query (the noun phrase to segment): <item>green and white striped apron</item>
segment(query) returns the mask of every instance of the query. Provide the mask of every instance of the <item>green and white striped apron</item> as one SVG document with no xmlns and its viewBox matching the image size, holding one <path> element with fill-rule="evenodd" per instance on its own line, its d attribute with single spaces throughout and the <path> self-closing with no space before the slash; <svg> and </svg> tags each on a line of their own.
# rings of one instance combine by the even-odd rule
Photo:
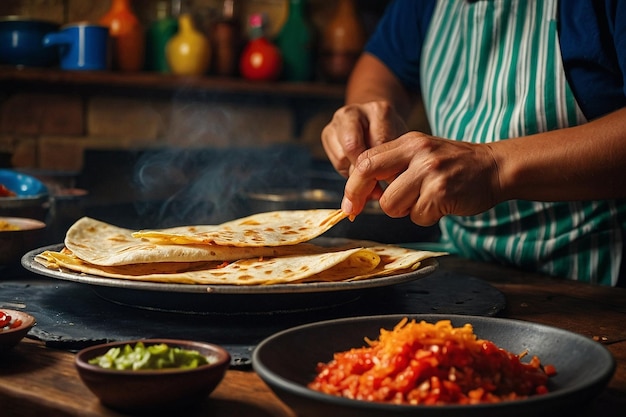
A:
<svg viewBox="0 0 626 417">
<path fill-rule="evenodd" d="M 422 94 L 433 135 L 476 143 L 485 143 L 586 123 L 567 82 L 561 58 L 557 29 L 558 1 L 497 0 L 470 2 L 462 0 L 441 0 L 436 6 L 422 55 Z M 440 221 L 443 241 L 453 244 L 460 255 L 472 258 L 505 263 L 577 280 L 613 285 L 617 282 L 622 255 L 622 224 L 626 207 L 619 208 L 614 201 L 548 203 L 517 200 L 503 203 L 478 216 L 447 216 Z"/>
</svg>

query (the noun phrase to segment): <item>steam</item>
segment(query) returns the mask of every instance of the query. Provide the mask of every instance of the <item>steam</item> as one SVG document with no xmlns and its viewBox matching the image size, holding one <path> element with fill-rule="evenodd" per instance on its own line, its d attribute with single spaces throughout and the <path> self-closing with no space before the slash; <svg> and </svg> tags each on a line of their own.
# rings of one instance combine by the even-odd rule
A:
<svg viewBox="0 0 626 417">
<path fill-rule="evenodd" d="M 149 215 L 155 217 L 160 228 L 186 224 L 214 224 L 240 217 L 246 213 L 245 193 L 276 188 L 298 188 L 307 186 L 307 173 L 312 159 L 307 150 L 295 145 L 277 145 L 264 148 L 232 149 L 171 149 L 155 151 L 144 154 L 138 161 L 134 179 L 137 189 L 141 196 L 136 208 L 140 215 Z"/>
</svg>

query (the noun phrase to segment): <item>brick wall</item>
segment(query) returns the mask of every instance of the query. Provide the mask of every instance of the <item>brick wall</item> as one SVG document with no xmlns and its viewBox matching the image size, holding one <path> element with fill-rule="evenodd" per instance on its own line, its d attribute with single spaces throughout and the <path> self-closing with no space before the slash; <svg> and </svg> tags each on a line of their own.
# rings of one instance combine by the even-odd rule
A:
<svg viewBox="0 0 626 417">
<path fill-rule="evenodd" d="M 50 170 L 80 171 L 83 165 L 83 150 L 88 149 L 124 149 L 163 146 L 201 147 L 206 146 L 260 146 L 297 140 L 300 129 L 306 133 L 304 141 L 316 153 L 322 153 L 319 143 L 319 134 L 332 109 L 320 113 L 311 112 L 311 122 L 295 120 L 303 110 L 293 108 L 293 104 L 275 100 L 271 103 L 195 100 L 188 101 L 165 98 L 128 97 L 104 94 L 82 94 L 82 92 L 44 91 L 35 88 L 28 91 L 0 92 L 0 153 L 9 154 L 12 166 Z M 61 24 L 83 21 L 96 22 L 110 8 L 110 1 L 72 0 L 1 0 L 0 15 L 19 15 L 55 21 Z M 245 31 L 247 17 L 252 13 L 265 12 L 269 19 L 268 31 L 271 36 L 277 33 L 287 15 L 288 0 L 237 0 L 237 5 L 241 26 Z M 183 0 L 183 11 L 193 15 L 199 28 L 207 33 L 221 9 L 222 0 Z M 310 0 L 308 4 L 310 17 L 314 27 L 319 31 L 335 8 L 336 3 L 322 0 Z M 158 0 L 133 0 L 133 9 L 146 27 L 154 19 Z M 371 13 L 380 13 L 380 0 L 358 0 Z"/>
<path fill-rule="evenodd" d="M 106 90 L 95 92 L 77 88 L 65 90 L 58 88 L 40 89 L 34 86 L 25 91 L 17 89 L 0 92 L 0 153 L 10 155 L 10 164 L 15 167 L 59 171 L 79 172 L 83 167 L 84 150 L 142 149 L 156 147 L 238 147 L 261 146 L 297 141 L 308 147 L 315 156 L 325 157 L 319 141 L 321 131 L 338 105 L 337 100 L 331 100 L 325 105 L 317 103 L 310 108 L 306 98 L 295 102 L 278 99 L 260 100 L 256 96 L 222 100 L 143 94 L 110 94 Z M 110 1 L 72 0 L 1 0 L 0 15 L 23 15 L 66 23 L 77 21 L 97 21 L 110 6 Z M 286 15 L 288 2 L 284 0 L 238 0 L 242 23 L 251 12 L 263 11 L 270 17 L 270 33 L 278 31 Z M 222 0 L 184 0 L 184 8 L 191 13 L 206 31 L 218 14 Z M 337 3 L 322 0 L 309 0 L 310 19 L 319 32 Z M 365 24 L 371 30 L 386 1 L 374 0 L 358 0 Z M 157 0 L 133 0 L 133 6 L 137 14 L 146 25 L 153 19 Z"/>
<path fill-rule="evenodd" d="M 83 163 L 83 150 L 136 149 L 162 147 L 254 147 L 297 141 L 293 111 L 286 104 L 274 103 L 270 106 L 256 104 L 162 98 L 137 98 L 105 95 L 85 96 L 70 94 L 35 92 L 21 92 L 10 96 L 0 102 L 0 150 L 11 154 L 11 164 L 15 167 L 65 171 L 81 171 Z"/>
</svg>

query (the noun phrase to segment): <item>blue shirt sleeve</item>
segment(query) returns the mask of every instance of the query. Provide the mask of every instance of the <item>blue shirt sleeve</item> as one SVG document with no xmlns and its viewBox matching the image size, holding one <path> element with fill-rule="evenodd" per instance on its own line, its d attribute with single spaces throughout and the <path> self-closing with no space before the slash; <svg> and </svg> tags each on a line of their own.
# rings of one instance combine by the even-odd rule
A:
<svg viewBox="0 0 626 417">
<path fill-rule="evenodd" d="M 585 116 L 591 120 L 626 106 L 626 0 L 561 0 L 559 4 L 559 38 L 564 68 L 571 88 Z M 433 13 L 436 0 L 394 0 L 387 8 L 376 29 L 364 50 L 379 58 L 399 79 L 409 91 L 419 92 L 420 62 L 422 47 Z"/>
<path fill-rule="evenodd" d="M 626 106 L 626 0 L 569 0 L 560 2 L 559 19 L 559 35 L 562 57 L 568 81 L 582 111 L 589 120 L 599 117 Z"/>
<path fill-rule="evenodd" d="M 410 91 L 419 91 L 419 72 L 421 49 L 433 13 L 436 0 L 395 0 L 389 4 L 377 27 L 365 47 L 365 51 L 374 55 L 388 67 Z"/>
</svg>

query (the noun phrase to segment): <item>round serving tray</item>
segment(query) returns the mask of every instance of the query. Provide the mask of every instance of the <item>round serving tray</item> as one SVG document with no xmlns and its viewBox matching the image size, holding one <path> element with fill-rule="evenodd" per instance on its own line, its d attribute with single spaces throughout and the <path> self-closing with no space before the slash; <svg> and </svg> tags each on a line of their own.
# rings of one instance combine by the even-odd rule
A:
<svg viewBox="0 0 626 417">
<path fill-rule="evenodd" d="M 237 294 L 283 294 L 331 292 L 357 290 L 391 286 L 416 280 L 424 277 L 437 270 L 438 262 L 433 258 L 424 260 L 419 269 L 412 272 L 385 277 L 354 281 L 284 284 L 261 285 L 249 286 L 224 285 L 187 284 L 167 283 L 145 282 L 103 277 L 65 270 L 55 270 L 47 268 L 34 260 L 36 256 L 46 250 L 58 251 L 63 248 L 64 244 L 56 244 L 28 251 L 22 258 L 22 265 L 28 270 L 37 274 L 57 279 L 104 287 L 175 293 Z"/>
</svg>

